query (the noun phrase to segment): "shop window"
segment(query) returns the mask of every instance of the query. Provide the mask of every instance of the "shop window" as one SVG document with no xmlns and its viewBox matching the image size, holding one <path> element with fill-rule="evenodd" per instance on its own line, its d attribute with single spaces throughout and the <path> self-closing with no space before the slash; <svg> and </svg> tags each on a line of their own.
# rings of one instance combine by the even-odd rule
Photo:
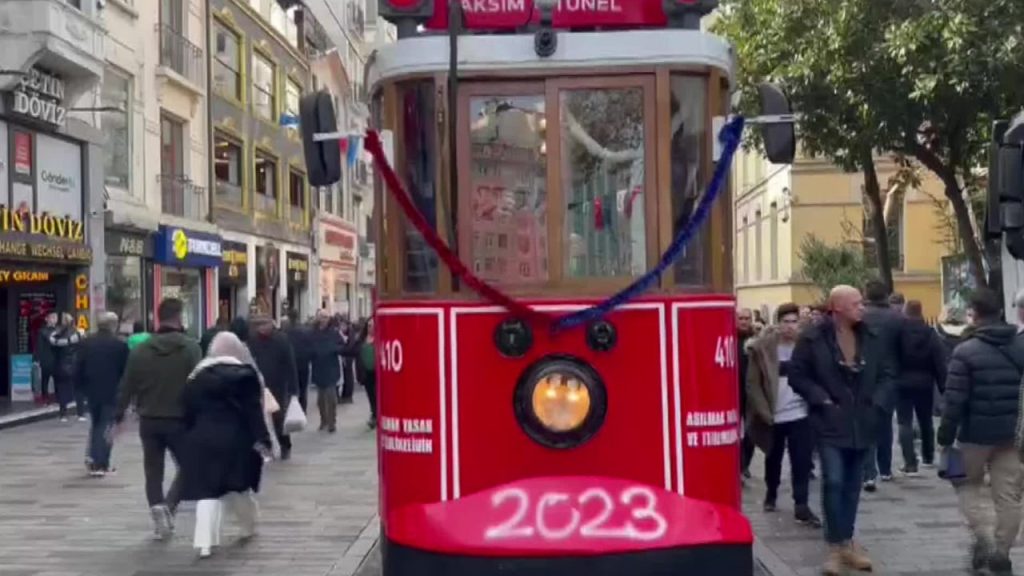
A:
<svg viewBox="0 0 1024 576">
<path fill-rule="evenodd" d="M 240 102 L 243 100 L 242 74 L 241 73 L 242 65 L 240 45 L 241 41 L 240 37 L 217 20 L 214 20 L 215 40 L 215 54 L 213 66 L 213 88 L 216 93 Z"/>
<path fill-rule="evenodd" d="M 434 130 L 436 114 L 435 92 L 433 81 L 421 81 L 405 86 L 402 92 L 402 139 L 401 146 L 404 156 L 402 177 L 412 199 L 419 210 L 436 230 L 437 222 L 435 178 L 438 159 Z M 438 279 L 438 257 L 427 245 L 422 236 L 403 218 L 404 249 L 405 261 L 403 287 L 407 292 L 436 292 Z M 456 200 L 452 199 L 451 205 L 455 205 Z"/>
<path fill-rule="evenodd" d="M 305 197 L 305 175 L 299 171 L 293 170 L 289 170 L 289 220 L 294 223 L 304 225 L 305 221 L 306 204 Z"/>
<path fill-rule="evenodd" d="M 143 282 L 142 259 L 134 256 L 128 256 L 106 255 L 105 277 L 106 289 L 106 310 L 116 313 L 120 321 L 120 334 L 131 334 L 134 322 L 139 321 L 145 323 L 146 319 L 143 315 Z"/>
<path fill-rule="evenodd" d="M 276 96 L 276 67 L 269 58 L 258 52 L 253 52 L 253 78 L 252 82 L 253 98 L 253 110 L 256 115 L 266 120 L 275 121 L 277 105 Z"/>
<path fill-rule="evenodd" d="M 161 299 L 172 298 L 180 299 L 183 304 L 183 326 L 188 334 L 195 338 L 200 336 L 202 312 L 202 297 L 201 290 L 202 284 L 200 280 L 201 272 L 197 269 L 181 269 L 161 267 Z"/>
<path fill-rule="evenodd" d="M 255 206 L 258 211 L 270 214 L 277 215 L 278 199 L 278 192 L 277 161 L 271 156 L 261 151 L 257 150 L 255 154 Z"/>
<path fill-rule="evenodd" d="M 106 137 L 104 149 L 105 185 L 116 187 L 126 191 L 131 191 L 130 175 L 131 171 L 131 124 L 130 119 L 132 84 L 132 78 L 109 67 L 104 72 L 101 96 L 101 104 L 104 109 L 102 120 L 102 130 Z"/>
<path fill-rule="evenodd" d="M 301 85 L 292 79 L 288 79 L 287 84 L 285 98 L 285 113 L 298 119 L 299 113 L 299 104 L 302 93 L 302 89 Z"/>
<path fill-rule="evenodd" d="M 705 154 L 707 111 L 706 97 L 708 86 L 707 77 L 680 75 L 672 75 L 670 83 L 671 99 L 670 105 L 671 119 L 671 198 L 673 225 L 673 235 L 679 234 L 681 228 L 688 223 L 706 186 L 706 176 L 702 167 L 706 160 Z M 707 283 L 705 268 L 705 253 L 709 229 L 707 221 L 692 238 L 674 265 L 674 279 L 677 284 L 688 285 L 703 285 Z M 744 244 L 743 280 L 750 282 L 746 222 L 742 232 Z"/>
<path fill-rule="evenodd" d="M 222 204 L 241 208 L 243 204 L 242 157 L 242 146 L 235 141 L 217 132 L 214 137 L 215 151 L 215 159 L 216 199 Z"/>
<path fill-rule="evenodd" d="M 484 279 L 508 285 L 542 284 L 548 280 L 546 160 L 545 133 L 546 126 L 544 93 L 533 95 L 509 96 L 483 96 L 470 99 L 470 116 L 473 120 L 470 136 L 470 193 L 471 217 L 467 224 L 471 229 L 471 255 L 474 271 Z"/>
<path fill-rule="evenodd" d="M 641 275 L 647 268 L 645 212 L 644 90 L 639 87 L 623 88 L 577 89 L 561 91 L 560 108 L 562 130 L 561 165 L 562 193 L 565 200 L 564 264 L 566 277 L 608 277 Z"/>
</svg>

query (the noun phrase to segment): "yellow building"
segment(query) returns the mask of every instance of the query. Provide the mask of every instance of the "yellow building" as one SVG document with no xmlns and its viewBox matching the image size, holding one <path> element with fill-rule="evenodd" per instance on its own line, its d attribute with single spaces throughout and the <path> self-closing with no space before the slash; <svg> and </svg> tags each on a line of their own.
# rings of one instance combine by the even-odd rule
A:
<svg viewBox="0 0 1024 576">
<path fill-rule="evenodd" d="M 756 153 L 739 153 L 733 168 L 735 250 L 734 257 L 736 294 L 740 305 L 761 310 L 767 319 L 780 303 L 814 304 L 822 298 L 818 288 L 803 278 L 801 273 L 800 246 L 811 234 L 830 245 L 849 241 L 861 247 L 870 236 L 870 225 L 865 226 L 862 173 L 846 173 L 825 160 L 800 158 L 792 165 L 773 165 Z M 938 317 L 941 307 L 940 258 L 948 253 L 941 215 L 942 190 L 936 181 L 925 178 L 920 189 L 907 191 L 902 203 L 896 205 L 891 224 L 895 229 L 890 238 L 898 239 L 889 252 L 897 255 L 893 262 L 894 287 L 907 298 L 922 301 L 926 318 Z M 886 159 L 878 159 L 877 166 L 881 186 L 885 188 L 889 177 L 895 172 L 895 166 Z M 869 259 L 874 248 L 867 248 Z"/>
</svg>

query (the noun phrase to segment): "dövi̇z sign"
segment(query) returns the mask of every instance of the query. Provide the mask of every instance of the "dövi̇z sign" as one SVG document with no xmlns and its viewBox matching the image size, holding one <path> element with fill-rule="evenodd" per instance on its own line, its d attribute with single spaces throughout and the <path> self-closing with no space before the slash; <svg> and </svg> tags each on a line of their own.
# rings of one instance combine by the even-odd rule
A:
<svg viewBox="0 0 1024 576">
<path fill-rule="evenodd" d="M 487 527 L 484 536 L 485 540 L 523 539 L 562 540 L 572 538 L 595 539 L 621 539 L 650 542 L 663 538 L 668 530 L 668 521 L 659 508 L 658 494 L 649 487 L 637 485 L 613 492 L 601 487 L 594 487 L 575 494 L 571 491 L 547 491 L 533 497 L 523 488 L 511 487 L 495 492 L 491 499 L 492 512 L 505 511 L 503 519 Z"/>
<path fill-rule="evenodd" d="M 40 234 L 52 238 L 77 242 L 84 242 L 84 224 L 69 217 L 54 216 L 47 213 L 36 214 L 25 211 L 14 211 L 4 205 L 0 205 L 0 232 L 19 232 L 31 234 Z"/>
<path fill-rule="evenodd" d="M 63 127 L 65 123 L 67 110 L 62 104 L 65 97 L 65 89 L 63 81 L 55 75 L 38 70 L 34 69 L 24 76 L 12 93 L 12 110 L 16 113 L 45 123 L 57 127 Z"/>
</svg>

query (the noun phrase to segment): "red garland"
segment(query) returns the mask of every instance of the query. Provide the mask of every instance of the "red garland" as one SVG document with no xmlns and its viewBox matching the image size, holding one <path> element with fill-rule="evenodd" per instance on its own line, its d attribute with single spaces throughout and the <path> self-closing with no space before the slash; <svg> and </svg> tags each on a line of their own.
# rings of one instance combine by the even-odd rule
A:
<svg viewBox="0 0 1024 576">
<path fill-rule="evenodd" d="M 505 307 L 515 316 L 525 320 L 532 320 L 542 325 L 550 325 L 552 318 L 546 314 L 539 312 L 520 302 L 475 275 L 444 242 L 411 200 L 408 193 L 387 159 L 378 132 L 368 129 L 365 142 L 366 149 L 374 158 L 374 164 L 384 180 L 387 187 L 407 218 L 444 263 L 461 281 L 479 295 L 492 303 Z"/>
</svg>

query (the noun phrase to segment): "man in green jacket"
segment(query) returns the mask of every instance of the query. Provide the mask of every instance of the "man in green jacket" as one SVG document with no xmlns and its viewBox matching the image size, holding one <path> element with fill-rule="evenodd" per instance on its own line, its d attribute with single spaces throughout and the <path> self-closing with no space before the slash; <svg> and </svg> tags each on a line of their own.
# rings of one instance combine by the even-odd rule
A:
<svg viewBox="0 0 1024 576">
<path fill-rule="evenodd" d="M 121 384 L 115 417 L 118 424 L 122 423 L 128 407 L 134 402 L 140 418 L 139 430 L 143 451 L 146 493 L 156 534 L 161 539 L 168 539 L 173 532 L 173 515 L 179 500 L 178 482 L 176 477 L 165 497 L 163 486 L 165 455 L 168 450 L 177 462 L 184 429 L 182 395 L 187 379 L 202 357 L 198 343 L 183 332 L 183 302 L 176 298 L 166 298 L 160 304 L 157 311 L 158 329 L 154 335 L 131 352 Z"/>
<path fill-rule="evenodd" d="M 127 338 L 127 345 L 129 350 L 133 350 L 143 343 L 149 340 L 152 335 L 146 330 L 142 320 L 136 320 L 133 324 L 133 333 Z"/>
</svg>

